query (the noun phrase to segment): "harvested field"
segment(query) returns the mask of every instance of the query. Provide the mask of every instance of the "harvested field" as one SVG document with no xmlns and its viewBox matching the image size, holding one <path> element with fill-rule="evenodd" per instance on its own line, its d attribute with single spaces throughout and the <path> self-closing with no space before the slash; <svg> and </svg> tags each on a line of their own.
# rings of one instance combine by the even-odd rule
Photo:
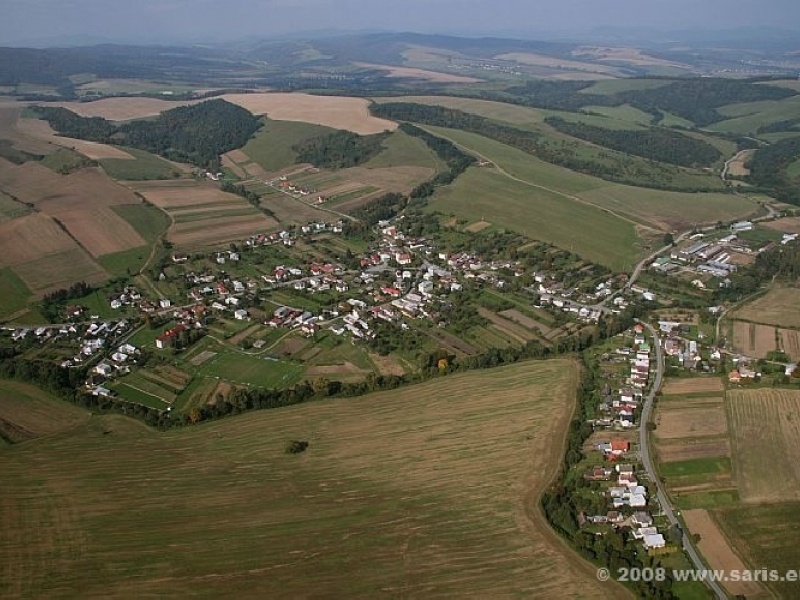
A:
<svg viewBox="0 0 800 600">
<path fill-rule="evenodd" d="M 41 213 L 35 213 L 0 224 L 0 266 L 12 267 L 30 290 L 39 295 L 51 290 L 66 287 L 78 281 L 96 283 L 107 278 L 106 272 L 82 249 L 74 241 L 53 219 Z"/>
<path fill-rule="evenodd" d="M 0 164 L 0 187 L 24 202 L 32 204 L 39 210 L 55 218 L 62 224 L 84 249 L 96 257 L 143 246 L 147 242 L 126 222 L 109 207 L 124 204 L 139 204 L 139 199 L 127 189 L 112 182 L 97 169 L 84 169 L 66 176 L 59 175 L 39 164 L 28 163 L 18 166 L 11 166 L 3 160 Z"/>
<path fill-rule="evenodd" d="M 214 357 L 218 353 L 211 351 L 204 351 L 199 354 L 191 359 L 190 363 L 194 366 L 198 366 L 209 360 Z"/>
<path fill-rule="evenodd" d="M 370 353 L 369 356 L 370 360 L 374 363 L 378 371 L 381 375 L 400 376 L 404 375 L 406 371 L 402 364 L 400 359 L 395 356 L 391 355 L 382 356 L 375 353 Z"/>
<path fill-rule="evenodd" d="M 20 119 L 17 124 L 17 130 L 21 133 L 52 144 L 72 149 L 93 160 L 112 159 L 135 159 L 132 155 L 118 148 L 108 145 L 90 141 L 65 137 L 57 135 L 48 122 L 40 119 Z"/>
<path fill-rule="evenodd" d="M 471 233 L 477 233 L 491 226 L 491 223 L 484 221 L 477 221 L 465 227 L 465 230 Z"/>
<path fill-rule="evenodd" d="M 167 234 L 170 241 L 183 248 L 193 248 L 210 247 L 233 241 L 245 239 L 254 234 L 271 230 L 277 226 L 276 221 L 255 210 L 249 203 L 239 196 L 221 191 L 217 186 L 209 182 L 181 181 L 163 182 L 130 182 L 130 187 L 142 195 L 149 201 L 169 214 L 172 222 Z M 210 226 L 209 219 L 213 219 L 213 226 Z"/>
<path fill-rule="evenodd" d="M 800 391 L 765 389 L 735 390 L 728 393 L 727 409 L 730 423 L 734 469 L 741 499 L 746 503 L 760 503 L 800 501 L 800 404 Z"/>
<path fill-rule="evenodd" d="M 728 169 L 727 173 L 732 176 L 739 177 L 744 177 L 749 176 L 750 170 L 745 165 L 750 159 L 755 151 L 753 150 L 742 150 L 736 154 L 736 155 L 728 164 Z"/>
<path fill-rule="evenodd" d="M 229 338 L 228 342 L 232 345 L 236 346 L 240 344 L 246 339 L 258 331 L 262 328 L 262 324 L 256 324 L 247 328 L 235 335 Z"/>
<path fill-rule="evenodd" d="M 222 159 L 222 163 L 223 167 L 228 169 L 233 172 L 235 176 L 241 179 L 245 179 L 248 176 L 244 169 L 238 165 L 227 155 L 223 155 Z"/>
<path fill-rule="evenodd" d="M 522 52 L 513 52 L 496 56 L 497 59 L 513 61 L 526 65 L 539 66 L 557 69 L 574 70 L 584 72 L 588 75 L 594 73 L 600 73 L 609 76 L 615 76 L 623 74 L 618 68 L 599 64 L 576 61 L 541 54 Z"/>
<path fill-rule="evenodd" d="M 79 115 L 86 117 L 101 117 L 114 121 L 125 121 L 155 116 L 166 110 L 180 106 L 188 105 L 200 102 L 200 100 L 186 101 L 171 101 L 145 97 L 120 97 L 116 98 L 105 98 L 91 102 L 69 102 L 51 103 L 50 106 L 60 106 L 66 108 Z"/>
<path fill-rule="evenodd" d="M 0 380 L 0 439 L 10 443 L 17 443 L 49 435 L 72 428 L 90 419 L 90 413 L 72 404 L 55 398 L 34 386 L 17 381 Z"/>
<path fill-rule="evenodd" d="M 510 309 L 508 310 L 502 311 L 498 314 L 515 322 L 532 331 L 537 331 L 542 335 L 547 335 L 553 330 L 544 324 L 525 315 L 516 309 Z"/>
<path fill-rule="evenodd" d="M 358 367 L 349 361 L 347 361 L 342 364 L 332 365 L 317 365 L 309 367 L 305 370 L 305 375 L 311 377 L 335 377 L 341 379 L 342 377 L 355 376 L 361 377 L 370 371 Z"/>
<path fill-rule="evenodd" d="M 354 62 L 353 64 L 360 67 L 373 69 L 377 69 L 388 72 L 388 77 L 399 78 L 408 78 L 421 79 L 434 82 L 443 83 L 476 83 L 483 80 L 472 77 L 415 68 L 394 66 L 360 62 Z"/>
<path fill-rule="evenodd" d="M 685 408 L 681 407 L 667 408 L 668 404 L 660 405 L 656 416 L 657 428 L 654 435 L 660 440 L 667 440 L 681 438 L 692 438 L 706 436 L 724 435 L 728 431 L 724 406 L 720 401 L 718 406 L 705 408 Z"/>
<path fill-rule="evenodd" d="M 700 542 L 696 545 L 712 570 L 721 570 L 729 574 L 734 571 L 743 572 L 747 567 L 740 557 L 734 553 L 728 540 L 706 510 L 700 509 L 682 510 L 682 515 L 691 534 L 700 536 Z M 767 598 L 771 596 L 758 582 L 742 582 L 730 581 L 723 584 L 731 596 L 750 598 Z"/>
<path fill-rule="evenodd" d="M 193 594 L 299 598 L 320 594 L 332 597 L 406 596 L 411 597 L 619 597 L 626 592 L 616 584 L 597 582 L 594 567 L 573 554 L 549 528 L 540 513 L 537 499 L 557 469 L 573 403 L 578 371 L 572 362 L 562 360 L 524 364 L 443 378 L 417 386 L 360 398 L 310 403 L 279 410 L 260 411 L 162 434 L 121 416 L 97 417 L 72 433 L 0 451 L 2 457 L 0 519 L 4 542 L 0 547 L 0 591 L 4 597 L 146 597 L 168 592 L 177 597 Z M 292 439 L 309 440 L 309 449 L 301 455 L 286 455 L 283 447 Z M 180 539 L 180 552 L 172 556 L 164 545 Z M 169 507 L 170 518 L 153 518 Z"/>
<path fill-rule="evenodd" d="M 314 221 L 329 221 L 331 217 L 330 213 L 317 209 L 312 206 L 300 201 L 293 199 L 282 193 L 277 193 L 261 199 L 261 206 L 265 207 L 273 213 L 280 223 L 306 223 Z"/>
<path fill-rule="evenodd" d="M 753 358 L 765 358 L 769 352 L 778 349 L 777 340 L 777 332 L 775 326 L 758 324 L 742 321 L 732 321 L 733 329 L 732 344 L 735 351 L 746 356 Z"/>
<path fill-rule="evenodd" d="M 287 337 L 273 350 L 273 354 L 280 356 L 293 357 L 303 352 L 308 347 L 310 343 L 308 339 L 295 336 L 296 337 Z"/>
<path fill-rule="evenodd" d="M 719 377 L 696 377 L 688 378 L 670 377 L 664 387 L 664 395 L 667 396 L 673 394 L 696 394 L 708 392 L 721 392 L 726 389 Z"/>
<path fill-rule="evenodd" d="M 777 286 L 771 289 L 766 295 L 760 297 L 736 310 L 733 317 L 758 323 L 788 327 L 800 327 L 800 288 Z"/>
<path fill-rule="evenodd" d="M 246 153 L 239 149 L 228 152 L 225 156 L 226 156 L 236 163 L 246 163 L 251 162 L 251 159 Z"/>
<path fill-rule="evenodd" d="M 762 222 L 759 226 L 789 234 L 800 234 L 800 217 L 788 217 L 772 221 Z"/>
<path fill-rule="evenodd" d="M 778 330 L 779 340 L 779 348 L 794 361 L 800 361 L 800 333 L 796 330 L 780 329 Z"/>
<path fill-rule="evenodd" d="M 686 70 L 691 69 L 688 65 L 664 59 L 654 57 L 645 53 L 640 49 L 632 47 L 612 47 L 590 46 L 581 46 L 570 53 L 575 56 L 590 56 L 595 60 L 603 60 L 617 62 L 625 62 L 633 65 L 652 66 L 662 66 Z"/>
<path fill-rule="evenodd" d="M 536 334 L 525 328 L 509 320 L 502 317 L 496 313 L 481 306 L 477 312 L 483 317 L 487 319 L 502 332 L 513 339 L 523 344 L 527 342 L 539 338 Z"/>
<path fill-rule="evenodd" d="M 699 439 L 675 440 L 671 443 L 659 442 L 657 450 L 659 461 L 664 462 L 673 462 L 709 458 L 730 456 L 731 450 L 730 440 L 726 439 L 717 439 L 707 440 L 707 438 L 697 438 Z"/>
<path fill-rule="evenodd" d="M 226 94 L 221 98 L 244 107 L 255 115 L 267 114 L 272 120 L 297 121 L 327 126 L 335 129 L 346 130 L 363 135 L 378 133 L 388 130 L 393 131 L 398 127 L 396 122 L 374 117 L 369 113 L 369 102 L 362 98 L 335 96 L 316 96 L 299 93 L 261 93 L 257 94 Z"/>
</svg>

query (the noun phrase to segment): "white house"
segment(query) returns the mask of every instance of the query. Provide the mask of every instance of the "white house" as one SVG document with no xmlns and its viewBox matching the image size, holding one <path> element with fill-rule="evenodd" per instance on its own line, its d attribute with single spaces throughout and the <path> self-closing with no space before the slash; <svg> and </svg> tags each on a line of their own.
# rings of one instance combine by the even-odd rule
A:
<svg viewBox="0 0 800 600">
<path fill-rule="evenodd" d="M 652 549 L 661 548 L 665 547 L 666 543 L 664 538 L 662 534 L 644 535 L 643 543 L 645 548 L 649 550 Z"/>
<path fill-rule="evenodd" d="M 234 311 L 234 318 L 238 320 L 247 320 L 248 318 L 248 312 L 244 309 L 238 309 Z"/>
</svg>

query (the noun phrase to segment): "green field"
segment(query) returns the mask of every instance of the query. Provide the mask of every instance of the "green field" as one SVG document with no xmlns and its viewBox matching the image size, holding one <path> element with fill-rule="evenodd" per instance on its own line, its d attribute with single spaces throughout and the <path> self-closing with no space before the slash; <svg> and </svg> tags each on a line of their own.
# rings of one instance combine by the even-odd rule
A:
<svg viewBox="0 0 800 600">
<path fill-rule="evenodd" d="M 89 159 L 73 150 L 65 148 L 61 148 L 41 159 L 40 164 L 60 173 L 68 173 L 77 169 L 90 163 Z"/>
<path fill-rule="evenodd" d="M 736 134 L 756 134 L 759 127 L 773 123 L 800 118 L 800 96 L 794 96 L 778 101 L 773 100 L 748 103 L 741 103 L 722 107 L 717 111 L 730 118 L 711 125 L 705 129 L 716 132 L 728 132 Z"/>
<path fill-rule="evenodd" d="M 560 360 L 526 363 L 439 379 L 414 387 L 352 399 L 333 399 L 279 410 L 263 411 L 161 434 L 122 416 L 95 417 L 68 433 L 21 446 L 0 448 L 2 501 L 0 505 L 0 594 L 4 597 L 121 597 L 174 596 L 291 598 L 314 597 L 618 597 L 623 589 L 597 582 L 593 571 L 552 534 L 538 511 L 536 500 L 557 466 L 578 372 L 573 362 Z M 290 440 L 308 440 L 309 448 L 301 455 L 287 455 L 283 449 Z"/>
<path fill-rule="evenodd" d="M 0 192 L 0 223 L 28 214 L 31 210 L 20 202 L 14 201 L 9 195 Z"/>
<path fill-rule="evenodd" d="M 9 268 L 2 268 L 0 271 L 0 318 L 7 317 L 25 308 L 31 295 L 30 291 L 22 280 Z"/>
<path fill-rule="evenodd" d="M 417 166 L 438 169 L 443 165 L 434 152 L 420 139 L 409 135 L 397 129 L 383 143 L 383 150 L 362 166 L 369 168 L 384 168 L 400 166 Z"/>
<path fill-rule="evenodd" d="M 133 156 L 136 159 L 103 159 L 99 161 L 106 173 L 113 179 L 126 180 L 151 180 L 170 179 L 180 175 L 180 170 L 175 166 L 155 155 L 146 151 L 120 146 L 119 149 Z"/>
<path fill-rule="evenodd" d="M 283 388 L 288 387 L 300 381 L 303 369 L 301 365 L 281 360 L 270 359 L 267 354 L 253 356 L 220 347 L 216 356 L 196 368 L 197 375 L 214 378 L 241 385 L 274 388 Z"/>
<path fill-rule="evenodd" d="M 159 410 L 164 410 L 169 407 L 169 403 L 154 395 L 133 387 L 123 381 L 109 386 L 119 394 L 120 399 L 151 408 Z"/>
<path fill-rule="evenodd" d="M 736 549 L 744 554 L 747 564 L 753 568 L 776 570 L 782 574 L 800 564 L 800 547 L 797 543 L 796 527 L 798 510 L 800 510 L 800 503 L 781 503 L 783 504 L 750 506 L 744 505 L 725 508 L 715 512 L 716 519 L 721 525 L 726 535 L 735 542 Z M 796 598 L 799 583 L 795 582 L 771 582 L 766 584 L 779 598 Z"/>
<path fill-rule="evenodd" d="M 117 214 L 128 222 L 147 242 L 152 244 L 160 238 L 167 229 L 169 225 L 169 217 L 162 211 L 153 205 L 145 203 L 138 204 L 116 205 L 111 207 Z"/>
<path fill-rule="evenodd" d="M 264 125 L 257 133 L 242 149 L 251 159 L 269 172 L 278 171 L 296 163 L 296 154 L 293 147 L 309 139 L 326 135 L 334 132 L 336 130 L 323 126 L 291 121 L 278 121 L 265 118 Z"/>
<path fill-rule="evenodd" d="M 636 125 L 649 126 L 654 116 L 641 110 L 626 104 L 617 107 L 607 106 L 587 106 L 582 109 L 583 112 L 596 113 L 607 118 L 607 122 L 598 126 L 623 129 L 634 129 Z M 627 123 L 629 127 L 622 126 Z M 616 122 L 616 127 L 612 124 Z"/>
<path fill-rule="evenodd" d="M 144 265 L 150 255 L 151 249 L 148 245 L 139 247 L 98 257 L 98 261 L 102 267 L 114 277 L 122 277 L 137 273 Z"/>
</svg>

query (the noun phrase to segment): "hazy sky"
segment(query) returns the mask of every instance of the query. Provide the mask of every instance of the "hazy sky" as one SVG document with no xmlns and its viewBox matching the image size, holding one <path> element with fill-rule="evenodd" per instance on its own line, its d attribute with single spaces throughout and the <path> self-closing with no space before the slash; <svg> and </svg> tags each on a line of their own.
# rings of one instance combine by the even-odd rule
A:
<svg viewBox="0 0 800 600">
<path fill-rule="evenodd" d="M 62 39 L 85 36 L 88 43 L 100 39 L 126 41 L 192 41 L 237 39 L 256 35 L 267 36 L 324 29 L 358 30 L 369 29 L 447 33 L 494 34 L 581 31 L 610 26 L 667 29 L 717 29 L 745 26 L 774 26 L 800 30 L 800 0 L 611 0 L 0 0 L 0 45 L 17 45 L 35 40 Z"/>
</svg>

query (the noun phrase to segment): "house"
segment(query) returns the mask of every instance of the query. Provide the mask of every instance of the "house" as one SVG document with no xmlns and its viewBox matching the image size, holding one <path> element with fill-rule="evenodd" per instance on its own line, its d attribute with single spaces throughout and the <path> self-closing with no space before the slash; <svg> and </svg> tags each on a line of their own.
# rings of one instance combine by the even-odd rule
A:
<svg viewBox="0 0 800 600">
<path fill-rule="evenodd" d="M 653 524 L 653 519 L 649 512 L 641 511 L 637 511 L 633 513 L 631 521 L 635 525 L 642 527 L 651 527 Z"/>
<path fill-rule="evenodd" d="M 400 265 L 408 265 L 412 263 L 412 258 L 410 254 L 399 252 L 395 254 L 395 258 L 396 262 Z"/>
<path fill-rule="evenodd" d="M 101 363 L 94 367 L 93 372 L 106 377 L 110 376 L 113 371 L 113 367 L 106 363 Z"/>
<path fill-rule="evenodd" d="M 234 311 L 234 318 L 238 320 L 247 320 L 249 316 L 247 310 L 243 309 L 238 309 Z"/>
<path fill-rule="evenodd" d="M 617 456 L 621 455 L 629 451 L 629 442 L 622 440 L 612 440 L 610 443 L 610 454 Z"/>
<path fill-rule="evenodd" d="M 729 373 L 728 378 L 730 383 L 740 384 L 741 380 L 741 376 L 738 370 L 734 370 Z"/>
<path fill-rule="evenodd" d="M 156 338 L 155 342 L 156 348 L 163 349 L 172 345 L 181 333 L 186 330 L 186 326 L 182 324 L 177 324 L 174 328 L 167 330 L 160 336 Z"/>
<path fill-rule="evenodd" d="M 163 298 L 159 300 L 159 304 L 161 308 L 165 309 L 170 307 L 171 306 L 171 302 L 169 299 Z"/>
<path fill-rule="evenodd" d="M 591 481 L 606 481 L 610 479 L 612 473 L 611 469 L 600 466 L 596 466 L 588 471 L 584 476 L 584 479 Z"/>
<path fill-rule="evenodd" d="M 645 548 L 649 550 L 654 549 L 660 548 L 664 548 L 666 544 L 665 540 L 662 534 L 653 534 L 644 536 L 643 543 Z"/>
</svg>

